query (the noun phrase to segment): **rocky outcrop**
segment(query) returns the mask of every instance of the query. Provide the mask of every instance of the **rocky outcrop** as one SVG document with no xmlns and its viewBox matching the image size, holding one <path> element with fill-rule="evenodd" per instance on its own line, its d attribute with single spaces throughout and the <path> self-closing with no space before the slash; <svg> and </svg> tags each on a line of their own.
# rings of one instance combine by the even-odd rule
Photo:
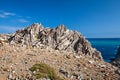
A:
<svg viewBox="0 0 120 80">
<path fill-rule="evenodd" d="M 12 34 L 0 34 L 0 47 L 4 45 L 2 44 L 9 43 L 9 40 L 8 40 Z"/>
<path fill-rule="evenodd" d="M 97 50 L 92 48 L 90 44 L 79 32 L 66 29 L 66 28 L 63 24 L 53 29 L 47 28 L 42 28 L 44 27 L 40 24 L 36 23 L 34 24 L 29 27 L 25 28 L 26 29 L 16 31 L 16 33 L 12 36 L 9 38 L 10 44 L 20 44 L 34 47 L 45 48 L 53 49 L 63 51 L 71 51 L 75 53 L 77 53 L 78 56 L 82 55 L 89 56 L 89 57 L 97 59 L 102 60 L 101 54 Z"/>
<path fill-rule="evenodd" d="M 119 47 L 115 58 L 111 63 L 116 66 L 120 68 L 120 47 Z"/>
<path fill-rule="evenodd" d="M 4 80 L 39 80 L 33 75 L 36 74 L 36 71 L 31 72 L 29 69 L 34 65 L 37 63 L 44 63 L 48 65 L 55 70 L 56 74 L 65 80 L 119 80 L 120 76 L 116 73 L 114 72 L 118 69 L 117 68 L 108 63 L 105 63 L 105 62 L 101 60 L 102 61 L 94 60 L 93 58 L 85 57 L 83 56 L 79 58 L 74 55 L 73 53 L 69 52 L 65 53 L 57 50 L 50 51 L 46 49 L 42 49 L 34 47 L 35 48 L 29 48 L 19 45 L 20 44 L 16 45 L 3 44 L 2 48 L 1 46 L 0 49 L 0 75 L 4 77 L 0 77 L 0 78 L 0 80 L 2 80 L 1 78 L 5 78 Z M 42 80 L 46 80 L 44 79 L 39 79 Z M 36 70 L 39 71 L 39 69 Z M 54 79 L 57 80 L 59 79 Z M 51 80 L 53 80 L 52 78 Z"/>
<path fill-rule="evenodd" d="M 8 42 L 8 40 L 12 34 L 0 34 L 0 43 Z"/>
</svg>

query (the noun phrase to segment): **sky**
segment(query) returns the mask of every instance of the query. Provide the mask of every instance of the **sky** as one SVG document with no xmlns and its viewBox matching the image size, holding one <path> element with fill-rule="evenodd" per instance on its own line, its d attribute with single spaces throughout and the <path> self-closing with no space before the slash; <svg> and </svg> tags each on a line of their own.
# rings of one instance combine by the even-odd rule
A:
<svg viewBox="0 0 120 80">
<path fill-rule="evenodd" d="M 0 0 L 0 33 L 9 33 L 14 32 L 19 29 L 22 29 L 34 23 L 40 23 L 45 27 L 55 28 L 61 24 L 64 24 L 68 29 L 72 30 L 76 30 L 80 32 L 84 36 L 87 38 L 120 38 L 120 0 Z"/>
</svg>

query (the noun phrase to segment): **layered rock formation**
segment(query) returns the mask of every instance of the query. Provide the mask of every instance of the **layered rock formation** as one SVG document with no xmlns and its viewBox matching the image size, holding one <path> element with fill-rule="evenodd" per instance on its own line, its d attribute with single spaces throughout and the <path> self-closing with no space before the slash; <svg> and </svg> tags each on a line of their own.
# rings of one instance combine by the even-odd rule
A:
<svg viewBox="0 0 120 80">
<path fill-rule="evenodd" d="M 41 24 L 35 23 L 37 24 L 34 24 L 29 27 L 25 28 L 26 29 L 16 31 L 15 35 L 14 35 L 9 38 L 10 44 L 20 44 L 34 47 L 47 48 L 55 49 L 56 50 L 67 51 L 71 52 L 70 51 L 77 53 L 77 55 L 85 55 L 90 57 L 93 58 L 97 59 L 102 60 L 101 53 L 97 51 L 98 50 L 92 48 L 90 44 L 79 32 L 66 29 L 67 28 L 63 25 L 61 25 L 53 29 L 45 28 L 43 28 Z"/>
</svg>

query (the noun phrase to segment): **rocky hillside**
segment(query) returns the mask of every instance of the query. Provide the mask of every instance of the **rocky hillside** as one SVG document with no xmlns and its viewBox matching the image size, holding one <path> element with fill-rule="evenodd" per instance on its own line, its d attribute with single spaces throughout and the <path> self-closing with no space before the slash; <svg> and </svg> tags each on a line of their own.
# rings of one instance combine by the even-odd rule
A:
<svg viewBox="0 0 120 80">
<path fill-rule="evenodd" d="M 25 28 L 26 29 L 16 31 L 16 33 L 12 36 L 11 37 L 10 39 L 9 37 L 10 44 L 19 44 L 29 46 L 42 48 L 46 49 L 45 48 L 58 50 L 65 51 L 69 51 L 69 52 L 71 51 L 77 53 L 77 55 L 83 55 L 91 57 L 97 59 L 102 60 L 101 54 L 97 50 L 92 48 L 90 44 L 79 32 L 66 29 L 67 28 L 63 25 L 61 25 L 53 29 L 45 28 L 41 27 L 43 26 L 41 25 L 37 23 L 38 24 L 34 24 L 29 27 Z"/>
<path fill-rule="evenodd" d="M 56 74 L 63 80 L 120 80 L 120 75 L 115 71 L 119 68 L 113 66 L 110 64 L 103 61 L 102 57 L 100 52 L 93 48 L 92 48 L 90 44 L 79 32 L 75 31 L 68 30 L 64 25 L 61 25 L 53 29 L 45 28 L 40 24 L 36 23 L 22 30 L 15 31 L 17 32 L 13 34 L 1 34 L 0 37 L 0 64 L 1 62 L 0 69 L 0 80 L 38 80 L 38 72 L 39 73 L 41 74 L 39 76 L 40 80 L 59 80 L 55 78 L 51 78 L 51 72 L 49 73 L 50 72 L 45 73 L 43 70 L 47 70 L 45 69 L 36 69 L 34 65 L 40 63 L 44 63 L 50 66 L 52 70 L 52 74 L 54 69 Z M 44 72 L 41 72 L 39 71 L 43 71 Z M 48 71 L 48 66 L 47 68 Z M 31 70 L 32 67 L 32 72 Z"/>
</svg>

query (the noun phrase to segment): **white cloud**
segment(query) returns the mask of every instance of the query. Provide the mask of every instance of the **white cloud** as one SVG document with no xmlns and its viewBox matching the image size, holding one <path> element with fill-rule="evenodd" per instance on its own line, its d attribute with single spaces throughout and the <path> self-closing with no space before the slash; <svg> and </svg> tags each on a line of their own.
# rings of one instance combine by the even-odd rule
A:
<svg viewBox="0 0 120 80">
<path fill-rule="evenodd" d="M 18 21 L 22 23 L 30 22 L 28 20 L 24 19 L 19 19 Z"/>
<path fill-rule="evenodd" d="M 23 27 L 19 27 L 7 26 L 0 26 L 0 29 L 6 32 L 6 31 L 9 32 L 13 32 L 17 30 L 22 28 Z"/>
<path fill-rule="evenodd" d="M 7 12 L 2 13 L 6 16 L 15 16 L 15 14 L 13 13 Z"/>
<path fill-rule="evenodd" d="M 6 18 L 8 16 L 15 16 L 15 13 L 7 12 L 0 10 L 0 18 Z"/>
</svg>

